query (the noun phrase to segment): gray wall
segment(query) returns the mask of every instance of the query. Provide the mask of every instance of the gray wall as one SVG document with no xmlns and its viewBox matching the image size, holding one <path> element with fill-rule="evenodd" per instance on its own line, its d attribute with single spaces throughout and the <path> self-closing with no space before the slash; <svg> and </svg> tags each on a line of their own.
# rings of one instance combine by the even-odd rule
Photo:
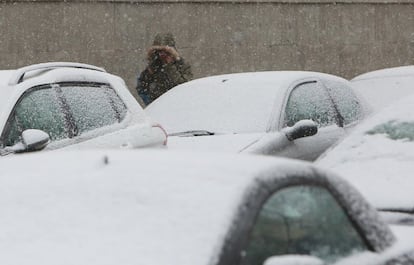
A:
<svg viewBox="0 0 414 265">
<path fill-rule="evenodd" d="M 124 78 L 134 94 L 137 72 L 145 68 L 145 54 L 156 32 L 170 31 L 175 35 L 179 52 L 191 63 L 195 77 L 199 77 L 222 73 L 264 70 L 311 70 L 332 73 L 348 78 L 367 71 L 387 67 L 414 64 L 414 1 L 400 0 L 347 0 L 337 1 L 293 0 L 231 1 L 227 0 L 209 1 L 172 0 L 158 1 L 101 1 L 4 1 L 0 2 L 0 69 L 14 68 L 34 63 L 50 61 L 77 61 L 98 65 Z"/>
</svg>

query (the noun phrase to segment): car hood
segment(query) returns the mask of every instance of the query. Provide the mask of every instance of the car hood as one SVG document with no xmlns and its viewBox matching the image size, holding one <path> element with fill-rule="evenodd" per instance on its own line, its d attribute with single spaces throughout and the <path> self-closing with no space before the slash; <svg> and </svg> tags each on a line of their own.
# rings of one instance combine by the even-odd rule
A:
<svg viewBox="0 0 414 265">
<path fill-rule="evenodd" d="M 231 218 L 236 212 L 239 199 L 250 182 L 249 173 L 263 164 L 259 161 L 252 165 L 245 162 L 241 169 L 235 171 L 228 179 L 212 161 L 217 156 L 191 163 L 183 163 L 193 157 L 176 155 L 164 159 L 169 152 L 157 153 L 146 150 L 136 154 L 129 150 L 95 150 L 95 152 L 69 152 L 58 150 L 54 152 L 44 152 L 36 154 L 25 154 L 1 160 L 2 170 L 0 174 L 0 247 L 2 251 L 0 264 L 16 265 L 21 264 L 57 264 L 61 265 L 78 264 L 101 265 L 126 264 L 151 264 L 166 265 L 170 264 L 191 265 L 195 264 L 206 265 L 210 258 L 214 257 L 231 223 Z M 184 170 L 178 174 L 180 162 Z M 148 161 L 147 157 L 154 157 L 155 160 Z"/>
<path fill-rule="evenodd" d="M 236 155 L 213 154 L 175 153 L 162 150 L 102 150 L 41 152 L 37 154 L 22 154 L 0 160 L 0 250 L 0 264 L 14 265 L 23 264 L 64 265 L 75 264 L 84 265 L 145 264 L 170 265 L 201 265 L 214 264 L 244 196 L 262 180 L 274 177 L 276 170 L 282 180 L 291 173 L 314 177 L 312 165 L 284 159 Z M 351 191 L 344 189 L 344 194 L 354 197 Z M 333 185 L 342 186 L 338 178 Z"/>
<path fill-rule="evenodd" d="M 183 150 L 206 151 L 214 151 L 236 153 L 241 152 L 248 147 L 255 144 L 257 141 L 265 135 L 265 133 L 247 133 L 245 134 L 221 134 L 201 136 L 170 136 L 168 139 L 168 149 L 177 150 Z"/>
<path fill-rule="evenodd" d="M 414 179 L 412 175 L 414 171 L 414 154 L 413 150 L 414 144 L 406 141 L 395 141 L 388 139 L 381 135 L 376 136 L 365 136 L 362 140 L 363 144 L 357 144 L 350 141 L 345 141 L 316 162 L 319 166 L 328 168 L 336 172 L 341 175 L 362 192 L 369 202 L 379 209 L 412 212 L 414 211 L 414 198 L 413 194 L 414 186 Z"/>
<path fill-rule="evenodd" d="M 395 161 L 393 157 L 387 158 L 379 158 L 369 161 L 363 161 L 345 162 L 330 168 L 344 177 L 354 186 L 361 191 L 370 203 L 374 205 L 377 209 L 414 212 L 414 198 L 413 194 L 414 186 L 414 182 L 412 174 L 414 171 L 414 164 L 401 161 Z M 412 161 L 413 158 L 405 160 Z M 322 162 L 319 165 L 325 166 Z M 400 159 L 404 160 L 404 158 L 400 156 Z M 411 172 L 410 175 L 406 173 Z"/>
<path fill-rule="evenodd" d="M 166 139 L 164 132 L 158 127 L 152 126 L 149 122 L 144 123 L 130 124 L 123 128 L 120 124 L 119 128 L 114 130 L 114 126 L 104 127 L 84 134 L 72 139 L 65 139 L 51 144 L 46 149 L 57 149 L 63 148 L 67 150 L 89 149 L 112 148 L 126 148 L 157 147 L 163 147 Z"/>
</svg>

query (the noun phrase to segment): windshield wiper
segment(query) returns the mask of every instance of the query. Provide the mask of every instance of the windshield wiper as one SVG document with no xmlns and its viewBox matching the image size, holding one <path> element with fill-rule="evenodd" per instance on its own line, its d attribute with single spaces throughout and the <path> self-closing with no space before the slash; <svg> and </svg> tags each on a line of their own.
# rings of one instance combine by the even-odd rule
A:
<svg viewBox="0 0 414 265">
<path fill-rule="evenodd" d="M 207 136 L 216 135 L 214 134 L 216 133 L 205 130 L 189 130 L 191 131 L 186 131 L 174 133 L 168 134 L 168 136 L 177 136 L 184 137 L 201 136 Z"/>
<path fill-rule="evenodd" d="M 414 210 L 413 208 L 409 209 L 405 208 L 401 208 L 395 207 L 397 208 L 379 208 L 376 210 L 383 212 L 400 213 L 410 214 L 414 214 Z"/>
</svg>

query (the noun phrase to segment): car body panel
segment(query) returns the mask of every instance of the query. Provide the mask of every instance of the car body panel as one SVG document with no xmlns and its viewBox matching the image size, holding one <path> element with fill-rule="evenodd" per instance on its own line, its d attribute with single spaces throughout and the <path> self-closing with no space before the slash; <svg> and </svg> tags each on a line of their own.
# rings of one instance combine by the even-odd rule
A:
<svg viewBox="0 0 414 265">
<path fill-rule="evenodd" d="M 113 124 L 98 128 L 83 134 L 74 137 L 52 142 L 46 149 L 53 149 L 66 147 L 74 144 L 78 147 L 86 146 L 93 147 L 130 147 L 130 148 L 153 145 L 158 146 L 164 145 L 166 141 L 166 136 L 161 127 L 153 127 L 154 123 L 148 117 L 129 91 L 124 82 L 120 77 L 101 71 L 80 68 L 62 67 L 58 65 L 74 64 L 76 66 L 79 64 L 73 63 L 58 63 L 60 62 L 35 65 L 28 67 L 55 66 L 45 70 L 36 70 L 25 75 L 26 78 L 16 84 L 10 84 L 10 82 L 20 70 L 24 69 L 0 71 L 1 82 L 0 83 L 0 133 L 4 131 L 8 119 L 16 104 L 25 93 L 35 87 L 45 85 L 67 83 L 93 83 L 108 84 L 114 90 L 116 94 L 122 101 L 126 108 L 126 115 L 124 119 L 118 123 Z"/>
<path fill-rule="evenodd" d="M 321 166 L 334 170 L 343 176 L 362 192 L 367 199 L 377 208 L 399 211 L 413 212 L 414 206 L 414 198 L 413 194 L 414 186 L 412 175 L 414 171 L 414 144 L 412 140 L 414 119 L 412 113 L 412 107 L 414 103 L 414 96 L 412 95 L 405 99 L 395 102 L 361 123 L 350 135 L 325 152 L 316 163 Z"/>
<path fill-rule="evenodd" d="M 191 265 L 196 264 L 224 264 L 228 256 L 241 256 L 241 249 L 237 249 L 241 230 L 245 228 L 243 216 L 252 219 L 256 211 L 252 205 L 260 205 L 269 192 L 298 184 L 320 185 L 327 188 L 341 204 L 375 251 L 383 251 L 392 245 L 395 239 L 388 228 L 379 218 L 376 211 L 351 187 L 333 174 L 328 174 L 310 164 L 291 160 L 257 156 L 242 156 L 238 155 L 181 153 L 150 150 L 106 150 L 67 152 L 59 150 L 53 153 L 25 154 L 13 157 L 7 157 L 0 161 L 0 200 L 1 204 L 0 219 L 0 244 L 3 251 L 0 262 L 8 265 L 28 263 L 48 265 L 70 264 L 169 264 Z M 70 162 L 71 167 L 63 167 Z"/>
<path fill-rule="evenodd" d="M 414 66 L 402 66 L 400 67 L 396 67 L 383 69 L 370 72 L 354 77 L 351 81 L 355 90 L 361 94 L 369 103 L 375 111 L 383 108 L 395 101 L 409 95 L 414 93 Z"/>
<path fill-rule="evenodd" d="M 176 148 L 189 148 L 207 150 L 232 150 L 234 141 L 229 141 L 229 147 L 225 146 L 223 135 L 240 138 L 239 134 L 266 133 L 274 133 L 279 132 L 286 127 L 284 112 L 290 92 L 298 86 L 308 83 L 316 83 L 324 92 L 328 93 L 326 86 L 331 82 L 335 82 L 349 88 L 349 81 L 336 76 L 321 73 L 300 71 L 271 71 L 267 72 L 261 72 L 241 73 L 213 76 L 197 79 L 177 86 L 167 92 L 149 105 L 145 110 L 151 118 L 161 123 L 170 135 L 193 130 L 205 130 L 215 134 L 207 138 L 197 137 L 193 140 L 170 137 L 171 149 Z M 300 139 L 287 145 L 284 138 L 274 136 L 262 137 L 260 141 L 256 141 L 261 147 L 253 147 L 254 143 L 244 148 L 243 152 L 253 151 L 258 154 L 280 155 L 308 160 L 313 160 L 324 150 L 346 133 L 345 127 L 334 126 L 322 127 L 318 129 L 317 135 Z M 265 142 L 270 143 L 271 147 L 261 146 Z M 281 146 L 285 146 L 286 150 L 282 152 Z M 278 138 L 282 143 L 274 143 Z"/>
</svg>

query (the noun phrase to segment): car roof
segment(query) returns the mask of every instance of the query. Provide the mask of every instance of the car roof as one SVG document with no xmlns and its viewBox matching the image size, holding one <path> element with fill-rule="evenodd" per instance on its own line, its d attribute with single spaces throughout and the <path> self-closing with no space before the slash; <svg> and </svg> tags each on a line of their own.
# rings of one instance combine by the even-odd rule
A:
<svg viewBox="0 0 414 265">
<path fill-rule="evenodd" d="M 212 76 L 196 79 L 177 86 L 168 91 L 153 102 L 146 109 L 148 114 L 162 124 L 169 133 L 174 133 L 189 130 L 207 130 L 215 132 L 264 132 L 268 130 L 269 123 L 277 109 L 282 107 L 287 91 L 294 83 L 312 78 L 323 78 L 347 81 L 339 77 L 322 73 L 302 71 L 266 71 L 264 72 L 257 72 L 237 73 Z"/>
<path fill-rule="evenodd" d="M 414 103 L 414 94 L 392 104 L 363 121 L 351 134 L 326 151 L 317 161 L 318 165 L 332 169 L 355 185 L 373 205 L 379 208 L 412 211 L 414 203 L 414 197 L 411 193 L 414 189 L 414 181 L 412 177 L 414 170 L 414 143 L 413 139 L 404 138 L 404 134 L 414 136 L 414 118 L 412 114 L 412 107 Z M 394 140 L 389 137 L 389 133 L 398 133 L 402 136 Z M 402 124 L 401 129 L 393 126 Z"/>
<path fill-rule="evenodd" d="M 44 265 L 69 264 L 157 264 L 162 265 L 179 264 L 183 265 L 208 264 L 216 259 L 243 196 L 254 186 L 264 181 L 285 181 L 288 176 L 303 175 L 316 180 L 315 169 L 311 164 L 292 160 L 253 156 L 213 154 L 176 153 L 151 150 L 99 150 L 94 151 L 74 152 L 54 151 L 8 157 L 0 160 L 0 199 L 1 205 L 0 222 L 2 254 L 0 260 L 2 264 L 40 263 Z M 322 174 L 323 181 L 344 189 L 344 193 L 352 192 L 344 182 L 332 176 L 328 178 Z M 359 209 L 365 220 L 373 220 L 372 211 Z M 354 207 L 360 197 L 350 196 Z"/>
<path fill-rule="evenodd" d="M 351 82 L 355 90 L 364 97 L 367 102 L 373 107 L 374 111 L 377 111 L 396 101 L 409 95 L 414 93 L 414 66 L 404 66 L 400 67 L 388 68 L 370 72 L 360 75 L 351 80 Z"/>
<path fill-rule="evenodd" d="M 22 91 L 24 91 L 34 86 L 53 83 L 74 81 L 95 82 L 107 82 L 111 75 L 105 72 L 99 72 L 94 70 L 78 68 L 58 67 L 60 68 L 53 68 L 46 71 L 41 72 L 37 75 L 32 75 L 32 77 L 24 80 L 22 82 L 14 83 L 13 82 L 14 77 L 18 70 L 6 70 L 0 71 L 0 99 L 3 102 L 8 99 L 14 95 L 20 95 Z"/>
<path fill-rule="evenodd" d="M 351 79 L 351 81 L 358 81 L 370 79 L 382 78 L 397 77 L 401 77 L 409 75 L 414 75 L 414 65 L 408 65 L 410 66 L 405 66 L 386 68 L 372 71 L 361 74 Z"/>
</svg>

